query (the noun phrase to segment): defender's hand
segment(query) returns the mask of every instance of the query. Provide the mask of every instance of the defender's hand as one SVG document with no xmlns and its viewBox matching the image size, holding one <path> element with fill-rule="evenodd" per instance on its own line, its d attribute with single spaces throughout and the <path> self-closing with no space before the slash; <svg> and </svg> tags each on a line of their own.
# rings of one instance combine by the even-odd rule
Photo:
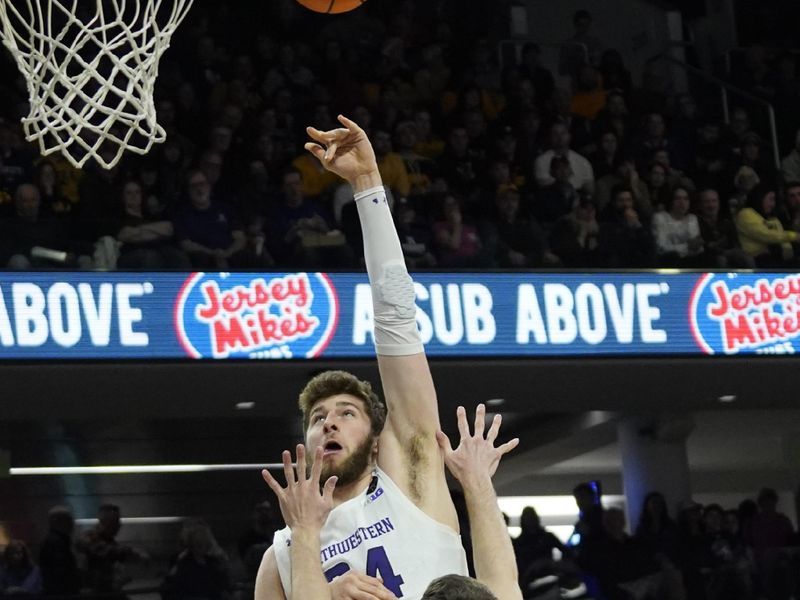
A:
<svg viewBox="0 0 800 600">
<path fill-rule="evenodd" d="M 336 578 L 329 584 L 331 595 L 331 600 L 396 600 L 396 596 L 391 591 L 384 587 L 381 580 L 352 570 Z"/>
<path fill-rule="evenodd" d="M 323 527 L 333 506 L 333 493 L 337 479 L 336 475 L 329 478 L 320 493 L 320 481 L 323 451 L 320 446 L 316 449 L 310 475 L 306 477 L 306 465 L 305 448 L 301 443 L 296 446 L 297 465 L 292 465 L 290 451 L 284 451 L 282 456 L 287 485 L 284 489 L 267 470 L 262 470 L 262 476 L 278 498 L 281 512 L 286 523 L 292 530 L 300 528 L 318 532 Z"/>
<path fill-rule="evenodd" d="M 459 406 L 457 410 L 458 424 L 461 439 L 458 447 L 453 451 L 449 438 L 441 431 L 436 432 L 437 441 L 444 454 L 445 463 L 451 473 L 463 486 L 473 482 L 482 482 L 494 475 L 501 458 L 505 454 L 509 452 L 518 445 L 519 439 L 515 438 L 498 447 L 493 446 L 499 432 L 502 418 L 500 414 L 495 415 L 491 426 L 484 439 L 485 415 L 485 408 L 484 404 L 479 404 L 476 410 L 474 435 L 470 433 L 464 407 Z"/>
<path fill-rule="evenodd" d="M 304 147 L 318 159 L 326 169 L 338 175 L 346 180 L 358 191 L 359 181 L 376 175 L 378 171 L 374 150 L 366 134 L 357 124 L 343 116 L 339 114 L 338 119 L 344 127 L 328 131 L 320 131 L 312 127 L 306 129 L 307 133 L 315 141 L 306 143 Z"/>
</svg>

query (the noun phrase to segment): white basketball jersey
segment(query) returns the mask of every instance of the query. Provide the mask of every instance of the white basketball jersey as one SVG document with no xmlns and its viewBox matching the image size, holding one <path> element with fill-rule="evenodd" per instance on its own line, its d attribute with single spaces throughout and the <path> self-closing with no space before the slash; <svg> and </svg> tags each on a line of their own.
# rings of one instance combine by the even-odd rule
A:
<svg viewBox="0 0 800 600">
<path fill-rule="evenodd" d="M 385 586 L 399 598 L 406 600 L 419 600 L 432 580 L 446 574 L 468 575 L 466 557 L 459 535 L 450 528 L 436 521 L 411 502 L 384 472 L 376 468 L 374 478 L 367 492 L 334 508 L 321 532 L 321 563 L 328 582 L 352 569 L 383 580 Z M 275 533 L 273 546 L 281 580 L 286 597 L 290 597 L 291 580 L 290 531 L 288 527 Z"/>
</svg>

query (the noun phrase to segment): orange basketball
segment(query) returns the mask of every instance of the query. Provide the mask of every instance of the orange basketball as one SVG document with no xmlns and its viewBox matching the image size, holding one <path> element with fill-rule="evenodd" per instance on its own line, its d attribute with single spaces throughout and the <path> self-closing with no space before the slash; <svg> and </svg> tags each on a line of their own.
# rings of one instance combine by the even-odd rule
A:
<svg viewBox="0 0 800 600">
<path fill-rule="evenodd" d="M 319 13 L 336 14 L 350 11 L 362 5 L 367 0 L 296 0 L 302 5 L 309 9 Z"/>
</svg>

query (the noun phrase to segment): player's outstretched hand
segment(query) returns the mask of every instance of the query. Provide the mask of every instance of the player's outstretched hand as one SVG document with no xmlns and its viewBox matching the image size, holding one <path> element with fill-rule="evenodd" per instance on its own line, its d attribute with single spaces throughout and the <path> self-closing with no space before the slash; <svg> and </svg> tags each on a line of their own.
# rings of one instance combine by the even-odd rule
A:
<svg viewBox="0 0 800 600">
<path fill-rule="evenodd" d="M 518 445 L 519 439 L 515 438 L 495 448 L 494 443 L 497 438 L 502 418 L 500 414 L 495 415 L 492 423 L 484 438 L 485 420 L 485 408 L 484 404 L 479 404 L 476 410 L 474 429 L 474 435 L 470 432 L 464 407 L 459 406 L 457 410 L 458 426 L 461 438 L 458 447 L 453 451 L 449 438 L 441 430 L 436 433 L 437 441 L 444 454 L 445 463 L 452 475 L 464 486 L 477 482 L 482 482 L 493 477 L 502 456 L 510 451 Z"/>
<path fill-rule="evenodd" d="M 318 159 L 326 169 L 338 175 L 348 181 L 355 188 L 358 177 L 364 177 L 377 172 L 377 164 L 373 148 L 365 132 L 354 122 L 339 114 L 338 120 L 344 127 L 322 132 L 312 127 L 307 127 L 306 131 L 313 141 L 306 143 L 304 147 Z"/>
<path fill-rule="evenodd" d="M 262 477 L 278 498 L 281 512 L 288 527 L 293 530 L 300 528 L 317 531 L 321 530 L 333 506 L 333 493 L 337 480 L 336 476 L 329 477 L 320 492 L 320 481 L 323 451 L 320 446 L 316 449 L 310 475 L 306 476 L 306 450 L 304 445 L 298 444 L 296 448 L 296 465 L 292 465 L 291 454 L 288 450 L 282 453 L 284 471 L 287 483 L 286 487 L 282 487 L 267 470 L 262 470 Z"/>
</svg>

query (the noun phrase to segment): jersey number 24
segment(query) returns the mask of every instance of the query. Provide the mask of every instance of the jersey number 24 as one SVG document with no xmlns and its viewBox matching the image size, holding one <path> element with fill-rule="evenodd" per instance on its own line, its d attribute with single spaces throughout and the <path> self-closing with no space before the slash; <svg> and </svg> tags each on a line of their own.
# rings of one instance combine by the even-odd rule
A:
<svg viewBox="0 0 800 600">
<path fill-rule="evenodd" d="M 390 563 L 383 546 L 378 546 L 369 549 L 367 553 L 366 574 L 369 576 L 383 579 L 383 585 L 392 592 L 398 598 L 403 597 L 401 585 L 405 582 L 400 574 L 395 574 Z M 350 570 L 350 566 L 345 562 L 341 562 L 334 565 L 325 571 L 326 579 L 330 582 L 335 578 L 342 575 Z"/>
</svg>

